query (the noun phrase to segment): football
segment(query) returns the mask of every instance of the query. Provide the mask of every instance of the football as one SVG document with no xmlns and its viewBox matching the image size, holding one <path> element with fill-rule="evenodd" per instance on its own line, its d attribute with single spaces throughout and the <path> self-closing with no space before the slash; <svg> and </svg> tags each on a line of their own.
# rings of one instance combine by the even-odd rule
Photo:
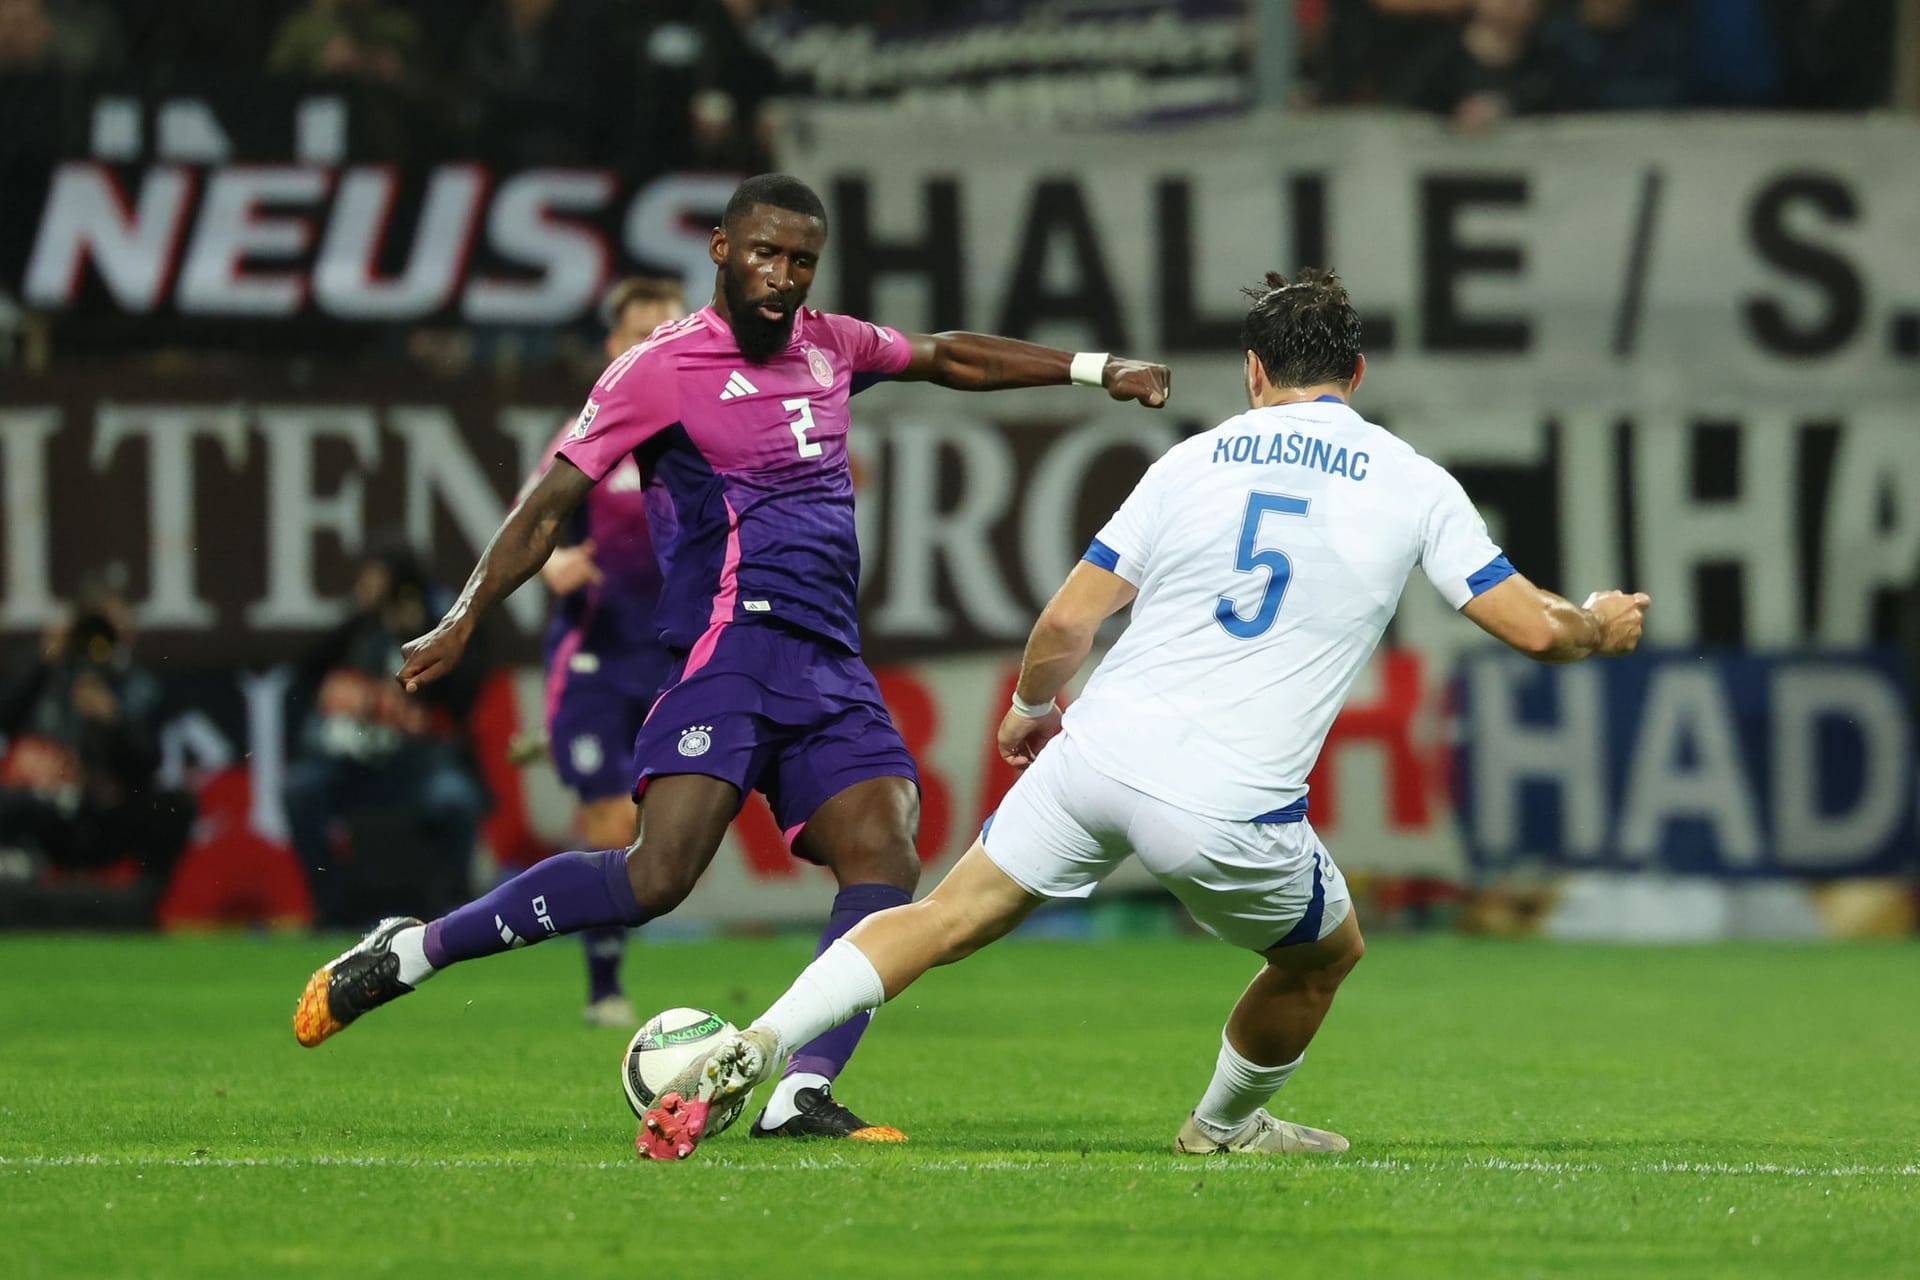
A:
<svg viewBox="0 0 1920 1280">
<path fill-rule="evenodd" d="M 622 1082 L 628 1103 L 638 1118 L 643 1116 L 678 1075 L 701 1054 L 736 1030 L 730 1022 L 710 1011 L 685 1007 L 666 1010 L 647 1021 L 631 1038 L 622 1062 Z M 710 1137 L 724 1131 L 739 1118 L 749 1099 L 744 1095 L 727 1108 L 710 1114 L 703 1136 Z"/>
</svg>

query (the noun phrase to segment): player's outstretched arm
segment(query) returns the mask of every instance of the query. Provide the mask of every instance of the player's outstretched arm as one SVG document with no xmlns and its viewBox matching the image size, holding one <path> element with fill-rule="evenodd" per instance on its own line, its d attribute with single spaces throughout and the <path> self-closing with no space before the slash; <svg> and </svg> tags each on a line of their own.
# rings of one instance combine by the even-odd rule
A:
<svg viewBox="0 0 1920 1280">
<path fill-rule="evenodd" d="M 1530 658 L 1547 663 L 1567 663 L 1594 656 L 1619 656 L 1637 648 L 1650 598 L 1645 593 L 1595 592 L 1580 607 L 1516 573 L 1467 602 L 1460 612 L 1484 630 Z"/>
<path fill-rule="evenodd" d="M 404 664 L 395 678 L 409 693 L 447 674 L 458 662 L 479 619 L 494 602 L 510 594 L 548 562 L 564 522 L 592 487 L 593 482 L 568 459 L 560 457 L 519 501 L 487 545 L 458 599 L 431 631 L 403 646 Z"/>
<path fill-rule="evenodd" d="M 908 335 L 913 357 L 898 378 L 926 381 L 957 390 L 980 391 L 1073 384 L 1102 386 L 1115 400 L 1135 401 L 1152 408 L 1162 407 L 1170 396 L 1170 372 L 1166 366 L 1102 353 L 1074 353 L 1004 337 L 966 332 L 946 332 L 929 335 Z"/>
<path fill-rule="evenodd" d="M 1016 769 L 1028 766 L 1044 744 L 1059 732 L 1061 716 L 1056 704 L 1057 696 L 1087 659 L 1101 623 L 1135 599 L 1136 587 L 1116 574 L 1084 560 L 1078 563 L 1039 617 L 1028 640 L 1012 705 L 998 731 L 997 744 L 1003 758 Z"/>
<path fill-rule="evenodd" d="M 557 546 L 542 566 L 539 572 L 549 591 L 556 596 L 568 596 L 585 587 L 598 584 L 603 578 L 593 558 L 595 547 L 591 538 L 573 546 Z M 564 429 L 549 446 L 540 466 L 527 477 L 513 501 L 518 504 L 530 496 L 550 469 L 557 449 L 568 437 Z"/>
</svg>

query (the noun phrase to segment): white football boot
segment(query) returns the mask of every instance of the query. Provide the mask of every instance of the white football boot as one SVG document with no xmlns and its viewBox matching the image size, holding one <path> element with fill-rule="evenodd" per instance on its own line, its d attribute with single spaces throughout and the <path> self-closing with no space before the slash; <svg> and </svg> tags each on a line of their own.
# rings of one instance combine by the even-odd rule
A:
<svg viewBox="0 0 1920 1280">
<path fill-rule="evenodd" d="M 1221 1153 L 1252 1153 L 1269 1154 L 1292 1153 L 1331 1154 L 1348 1151 L 1350 1144 L 1346 1138 L 1338 1134 L 1275 1118 L 1263 1109 L 1258 1109 L 1242 1131 L 1225 1141 L 1216 1140 L 1203 1131 L 1191 1113 L 1174 1139 L 1173 1149 L 1177 1154 L 1202 1155 Z"/>
<path fill-rule="evenodd" d="M 636 1139 L 636 1152 L 644 1158 L 659 1160 L 685 1159 L 705 1134 L 709 1115 L 739 1110 L 730 1104 L 741 1101 L 759 1084 L 773 1077 L 782 1062 L 778 1042 L 770 1031 L 751 1028 L 733 1035 L 690 1063 L 663 1091 L 656 1106 L 647 1111 Z"/>
</svg>

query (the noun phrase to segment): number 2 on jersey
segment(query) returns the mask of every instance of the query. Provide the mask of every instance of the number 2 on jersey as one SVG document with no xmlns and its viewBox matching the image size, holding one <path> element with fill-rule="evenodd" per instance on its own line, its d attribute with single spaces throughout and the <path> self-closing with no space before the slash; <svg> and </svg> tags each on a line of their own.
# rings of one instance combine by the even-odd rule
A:
<svg viewBox="0 0 1920 1280">
<path fill-rule="evenodd" d="M 804 397 L 782 400 L 782 407 L 791 412 L 796 412 L 798 416 L 788 424 L 797 442 L 799 458 L 811 458 L 819 456 L 822 452 L 822 445 L 809 440 L 807 433 L 815 426 L 810 400 Z"/>
<path fill-rule="evenodd" d="M 1237 639 L 1250 640 L 1267 632 L 1275 622 L 1291 577 L 1291 561 L 1285 553 L 1276 548 L 1259 549 L 1262 522 L 1268 514 L 1303 516 L 1309 511 L 1309 499 L 1257 491 L 1250 494 L 1240 531 L 1235 563 L 1236 573 L 1251 573 L 1265 568 L 1267 575 L 1262 593 L 1251 616 L 1243 615 L 1235 599 L 1223 594 L 1216 603 L 1215 616 L 1222 628 Z"/>
</svg>

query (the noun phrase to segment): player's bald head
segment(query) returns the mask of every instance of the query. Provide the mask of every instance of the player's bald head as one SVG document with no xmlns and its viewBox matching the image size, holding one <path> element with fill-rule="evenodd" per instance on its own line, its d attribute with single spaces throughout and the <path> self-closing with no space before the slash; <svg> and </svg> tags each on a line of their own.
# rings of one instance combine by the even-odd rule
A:
<svg viewBox="0 0 1920 1280">
<path fill-rule="evenodd" d="M 823 231 L 828 223 L 824 204 L 811 187 L 791 175 L 779 173 L 768 173 L 751 177 L 740 183 L 731 196 L 723 215 L 722 226 L 732 230 L 739 220 L 749 215 L 759 206 L 786 210 L 818 220 Z"/>
</svg>

